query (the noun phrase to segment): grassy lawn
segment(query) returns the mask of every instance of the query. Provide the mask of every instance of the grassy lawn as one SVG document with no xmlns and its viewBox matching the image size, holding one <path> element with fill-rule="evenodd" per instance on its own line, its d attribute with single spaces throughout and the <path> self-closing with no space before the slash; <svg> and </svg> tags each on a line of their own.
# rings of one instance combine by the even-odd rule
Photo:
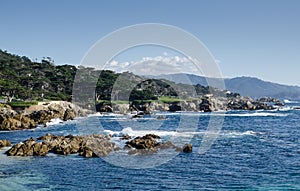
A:
<svg viewBox="0 0 300 191">
<path fill-rule="evenodd" d="M 160 96 L 162 97 L 159 97 L 158 101 L 164 103 L 170 103 L 182 101 L 181 99 L 174 97 L 164 96 Z"/>
</svg>

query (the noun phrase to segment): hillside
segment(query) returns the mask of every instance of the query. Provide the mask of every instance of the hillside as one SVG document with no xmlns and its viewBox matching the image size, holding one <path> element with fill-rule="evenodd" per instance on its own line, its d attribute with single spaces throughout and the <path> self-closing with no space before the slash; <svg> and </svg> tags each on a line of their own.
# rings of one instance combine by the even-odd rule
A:
<svg viewBox="0 0 300 191">
<path fill-rule="evenodd" d="M 24 56 L 20 56 L 11 54 L 4 51 L 0 50 L 0 95 L 2 99 L 7 98 L 9 102 L 13 99 L 34 100 L 46 99 L 57 100 L 69 100 L 72 90 L 72 85 L 74 77 L 76 70 L 75 66 L 70 65 L 66 65 L 56 66 L 51 62 L 51 58 L 42 59 L 41 63 L 31 61 L 30 59 Z"/>
<path fill-rule="evenodd" d="M 225 78 L 224 81 L 226 89 L 234 92 L 238 92 L 244 96 L 248 96 L 253 98 L 268 97 L 275 97 L 283 99 L 300 99 L 300 87 L 294 86 L 283 85 L 275 83 L 264 81 L 260 79 L 251 77 L 238 77 L 229 79 Z M 200 84 L 204 86 L 208 85 L 205 77 L 191 74 L 169 74 L 171 75 L 151 76 L 152 78 L 161 79 L 166 79 L 178 83 Z M 212 84 L 218 84 L 219 79 L 209 78 Z M 218 87 L 218 85 L 215 86 Z"/>
<path fill-rule="evenodd" d="M 141 77 L 129 72 L 117 73 L 107 70 L 100 71 L 93 68 L 80 66 L 64 65 L 58 66 L 53 63 L 52 59 L 48 57 L 39 62 L 33 62 L 29 58 L 8 53 L 4 51 L 0 51 L 0 92 L 1 100 L 7 99 L 10 105 L 14 107 L 20 107 L 20 104 L 37 103 L 34 101 L 53 100 L 60 100 L 73 101 L 79 106 L 90 109 L 95 105 L 97 111 L 105 111 L 110 112 L 114 111 L 113 107 L 117 105 L 121 107 L 125 105 L 127 109 L 131 109 L 149 112 L 149 110 L 178 111 L 206 111 L 208 112 L 222 110 L 241 110 L 271 109 L 274 107 L 269 106 L 262 101 L 256 101 L 250 98 L 241 96 L 234 91 L 230 92 L 216 88 L 219 81 L 218 79 L 210 79 L 214 83 L 209 86 L 206 84 L 201 85 L 198 83 L 205 83 L 204 77 L 190 76 L 192 80 L 195 84 L 193 85 L 177 76 L 176 80 L 181 80 L 176 83 L 170 80 L 149 78 Z M 246 87 L 242 77 L 237 84 L 236 89 L 241 89 L 240 86 Z M 182 77 L 187 77 L 181 73 Z"/>
<path fill-rule="evenodd" d="M 95 100 L 89 100 L 90 102 L 97 101 L 95 102 L 115 100 L 127 101 L 142 100 L 157 100 L 160 96 L 178 97 L 185 98 L 202 96 L 210 92 L 208 87 L 196 86 L 196 93 L 193 86 L 182 84 L 176 84 L 170 81 L 144 78 L 133 74 L 134 73 L 125 72 L 120 74 L 108 70 L 100 71 L 93 68 L 80 66 L 76 67 L 72 65 L 55 65 L 51 58 L 47 57 L 40 62 L 34 62 L 24 56 L 19 56 L 0 50 L 0 98 L 9 102 L 13 100 L 24 100 L 28 101 L 37 100 L 62 100 L 71 101 L 74 88 L 79 91 L 83 100 L 87 95 L 89 86 L 95 95 Z M 73 85 L 76 73 L 80 75 L 79 81 L 77 79 L 75 88 Z M 96 82 L 96 88 L 94 84 L 90 82 Z"/>
</svg>

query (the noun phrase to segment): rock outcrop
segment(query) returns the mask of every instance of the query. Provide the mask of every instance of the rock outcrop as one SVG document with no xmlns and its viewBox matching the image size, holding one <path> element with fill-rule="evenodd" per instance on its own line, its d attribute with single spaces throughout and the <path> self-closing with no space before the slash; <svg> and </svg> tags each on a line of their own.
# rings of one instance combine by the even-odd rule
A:
<svg viewBox="0 0 300 191">
<path fill-rule="evenodd" d="M 150 104 L 146 103 L 143 108 L 140 104 L 138 107 L 140 110 L 146 113 L 150 113 L 154 111 L 166 111 L 175 112 L 177 111 L 210 112 L 222 110 L 262 110 L 260 109 L 266 110 L 270 110 L 275 108 L 268 104 L 265 99 L 259 100 L 254 100 L 248 97 L 239 96 L 233 97 L 216 97 L 212 96 L 210 97 L 204 97 L 188 101 L 186 100 L 167 103 L 160 103 L 156 101 L 151 102 Z M 116 110 L 120 113 L 128 113 L 129 111 L 125 109 L 119 109 L 124 106 L 119 105 L 115 105 Z M 273 98 L 272 101 L 274 101 L 275 105 L 281 106 L 280 102 L 276 99 Z"/>
<path fill-rule="evenodd" d="M 177 151 L 181 151 L 182 149 L 176 146 L 171 142 L 170 141 L 164 142 L 159 142 L 156 140 L 161 138 L 157 135 L 153 134 L 146 134 L 145 136 L 141 137 L 137 137 L 129 141 L 127 141 L 125 146 L 124 149 L 129 150 L 128 153 L 129 154 L 151 154 L 155 153 L 159 151 L 159 149 L 174 149 Z"/>
<path fill-rule="evenodd" d="M 23 142 L 20 142 L 14 145 L 8 150 L 5 153 L 6 155 L 11 156 L 20 156 L 24 157 L 29 156 L 44 156 L 49 153 L 53 153 L 59 155 L 64 155 L 77 154 L 84 157 L 88 158 L 95 157 L 104 157 L 110 154 L 111 152 L 121 150 L 115 143 L 110 141 L 110 136 L 101 134 L 97 134 L 82 136 L 66 135 L 68 136 L 58 136 L 47 134 L 43 136 L 36 139 L 32 138 L 27 139 Z M 150 155 L 158 152 L 163 149 L 172 149 L 178 152 L 192 152 L 192 144 L 185 144 L 182 148 L 175 145 L 170 141 L 165 142 L 157 141 L 161 138 L 157 135 L 153 134 L 146 134 L 145 136 L 133 138 L 132 140 L 130 136 L 124 136 L 119 139 L 124 140 L 128 140 L 125 144 L 124 150 L 127 150 L 129 155 L 135 154 Z M 0 140 L 0 148 L 2 147 L 11 146 L 10 142 L 6 140 Z"/>
<path fill-rule="evenodd" d="M 115 144 L 111 142 L 109 137 L 101 134 L 97 135 L 83 136 L 75 136 L 71 135 L 65 136 L 56 136 L 49 134 L 45 134 L 47 135 L 41 137 L 36 140 L 32 138 L 14 145 L 14 146 L 5 153 L 9 156 L 45 156 L 50 152 L 55 154 L 62 155 L 76 154 L 77 153 L 82 156 L 87 158 L 99 156 L 107 156 L 111 152 L 118 149 Z"/>
<path fill-rule="evenodd" d="M 23 111 L 15 111 L 11 109 L 7 108 L 0 108 L 0 130 L 14 130 L 29 129 L 34 128 L 39 124 L 47 125 L 46 123 L 52 121 L 50 119 L 59 118 L 65 121 L 72 120 L 76 117 L 81 116 L 86 116 L 88 111 L 84 110 L 77 106 L 69 102 L 65 102 L 61 101 L 62 102 L 54 102 L 44 103 L 44 105 L 33 106 L 28 108 Z"/>
</svg>

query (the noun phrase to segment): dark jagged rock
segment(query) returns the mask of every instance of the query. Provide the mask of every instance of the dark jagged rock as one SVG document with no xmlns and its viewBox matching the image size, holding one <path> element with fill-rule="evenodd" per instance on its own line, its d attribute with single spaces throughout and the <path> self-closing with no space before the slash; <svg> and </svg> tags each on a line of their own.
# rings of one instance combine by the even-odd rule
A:
<svg viewBox="0 0 300 191">
<path fill-rule="evenodd" d="M 128 135 L 124 135 L 119 139 L 122 140 L 128 140 L 132 138 L 132 137 Z"/>
<path fill-rule="evenodd" d="M 160 136 L 153 134 L 147 134 L 141 138 L 148 139 L 152 139 L 150 138 L 155 139 L 160 139 Z"/>
<path fill-rule="evenodd" d="M 188 153 L 192 152 L 192 144 L 188 144 L 184 145 L 182 150 L 183 150 L 184 153 Z"/>
<path fill-rule="evenodd" d="M 262 102 L 269 102 L 276 103 L 280 103 L 280 100 L 277 98 L 267 97 L 263 97 L 261 98 L 257 101 Z"/>
<path fill-rule="evenodd" d="M 179 103 L 174 103 L 169 106 L 169 111 L 172 112 L 181 111 L 181 105 L 180 107 Z"/>
<path fill-rule="evenodd" d="M 214 110 L 212 107 L 211 102 L 207 99 L 202 99 L 202 101 L 199 105 L 199 110 L 205 112 L 210 112 Z"/>
</svg>

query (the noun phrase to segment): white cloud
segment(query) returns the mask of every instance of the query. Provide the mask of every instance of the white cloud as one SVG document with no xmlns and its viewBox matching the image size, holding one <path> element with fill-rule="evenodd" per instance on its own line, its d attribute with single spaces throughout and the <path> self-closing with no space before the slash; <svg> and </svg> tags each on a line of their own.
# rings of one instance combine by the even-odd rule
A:
<svg viewBox="0 0 300 191">
<path fill-rule="evenodd" d="M 111 67 L 112 66 L 117 66 L 118 64 L 118 62 L 114 60 L 109 63 Z"/>
<path fill-rule="evenodd" d="M 200 65 L 202 64 L 195 59 L 188 57 L 173 56 L 167 53 L 163 53 L 163 56 L 149 57 L 144 57 L 139 61 L 124 62 L 120 63 L 118 61 L 114 60 L 108 63 L 105 68 L 111 70 L 118 72 L 130 71 L 138 75 L 158 75 L 178 73 L 189 73 L 199 75 L 203 75 L 199 68 L 195 64 Z"/>
</svg>

